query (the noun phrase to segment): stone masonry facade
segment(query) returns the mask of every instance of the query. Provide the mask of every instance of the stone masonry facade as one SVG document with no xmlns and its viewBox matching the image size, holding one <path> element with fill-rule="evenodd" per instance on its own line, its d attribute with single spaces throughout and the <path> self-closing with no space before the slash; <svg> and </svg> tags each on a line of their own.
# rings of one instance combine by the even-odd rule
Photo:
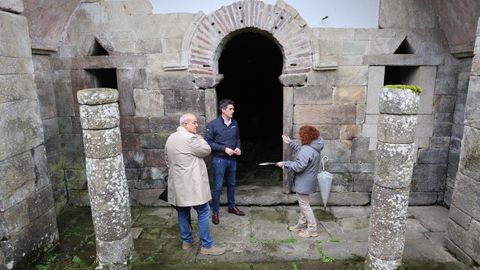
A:
<svg viewBox="0 0 480 270">
<path fill-rule="evenodd" d="M 166 171 L 163 149 L 167 136 L 176 129 L 178 117 L 188 110 L 199 115 L 201 130 L 215 114 L 215 86 L 221 79 L 216 63 L 223 45 L 238 31 L 258 31 L 267 35 L 279 46 L 284 54 L 284 65 L 282 79 L 285 93 L 290 93 L 291 101 L 284 106 L 287 130 L 293 136 L 301 125 L 312 124 L 320 129 L 326 142 L 323 154 L 329 156 L 328 170 L 334 173 L 332 203 L 339 205 L 364 205 L 369 203 L 373 179 L 378 111 L 378 95 L 390 67 L 395 66 L 415 67 L 405 82 L 422 86 L 424 90 L 420 100 L 419 123 L 416 133 L 417 159 L 411 189 L 410 204 L 423 205 L 447 202 L 452 189 L 446 189 L 448 165 L 456 160 L 448 150 L 458 145 L 450 145 L 455 111 L 460 105 L 456 93 L 463 90 L 469 78 L 457 76 L 459 70 L 468 68 L 468 61 L 463 63 L 450 54 L 432 11 L 418 6 L 419 15 L 426 19 L 414 26 L 401 22 L 406 18 L 390 16 L 388 2 L 381 7 L 381 13 L 395 19 L 381 19 L 382 29 L 343 29 L 309 28 L 295 9 L 282 1 L 273 6 L 257 1 L 238 2 L 222 8 L 210 14 L 150 14 L 150 10 L 141 5 L 131 5 L 127 2 L 90 2 L 80 4 L 70 23 L 64 43 L 51 58 L 51 64 L 56 97 L 59 134 L 68 201 L 76 205 L 88 205 L 84 161 L 78 114 L 78 105 L 73 97 L 78 90 L 95 86 L 91 70 L 112 69 L 116 77 L 119 97 L 124 158 L 133 205 L 156 205 L 158 195 L 163 188 Z M 415 51 L 411 54 L 394 54 L 403 42 L 407 42 Z M 92 55 L 91 51 L 95 44 L 103 47 L 109 55 Z M 264 17 L 273 12 L 274 17 Z"/>
<path fill-rule="evenodd" d="M 470 227 L 451 216 L 451 245 L 475 260 L 475 243 L 466 241 L 467 247 L 459 245 L 463 236 L 475 232 L 475 221 L 478 217 L 464 209 L 470 202 L 461 202 L 459 192 L 473 191 L 466 184 L 473 184 L 476 176 L 465 173 L 463 143 L 469 147 L 474 137 L 478 115 L 472 112 L 475 89 L 477 60 L 472 57 L 474 35 L 468 39 L 469 27 L 462 25 L 461 34 L 452 35 L 451 11 L 462 15 L 462 21 L 476 20 L 480 14 L 480 5 L 474 0 L 460 0 L 470 13 L 461 12 L 460 6 L 444 0 L 380 0 L 379 29 L 311 28 L 294 8 L 281 0 L 272 5 L 256 0 L 239 1 L 212 12 L 153 14 L 149 0 L 89 1 L 72 0 L 60 7 L 52 0 L 9 0 L 0 2 L 0 113 L 0 173 L 0 266 L 15 267 L 26 256 L 37 256 L 32 247 L 47 248 L 58 240 L 55 214 L 70 205 L 83 206 L 89 205 L 84 148 L 77 95 L 78 90 L 98 87 L 117 88 L 119 95 L 120 128 L 123 159 L 131 205 L 162 206 L 158 196 L 164 189 L 167 176 L 164 148 L 167 137 L 175 131 L 181 114 L 191 112 L 197 114 L 202 134 L 207 122 L 216 116 L 216 86 L 224 76 L 218 72 L 218 60 L 226 43 L 239 32 L 250 31 L 267 36 L 283 53 L 283 67 L 280 79 L 283 86 L 283 130 L 295 138 L 301 125 L 310 124 L 319 128 L 325 141 L 324 155 L 330 157 L 326 169 L 334 175 L 330 205 L 370 205 L 375 168 L 380 91 L 386 83 L 416 84 L 423 88 L 414 139 L 415 144 L 414 165 L 409 198 L 409 205 L 452 205 L 452 215 L 462 213 Z"/>
<path fill-rule="evenodd" d="M 463 143 L 461 147 L 459 164 L 449 214 L 447 237 L 447 247 L 462 261 L 469 265 L 480 264 L 480 206 L 479 202 L 480 184 L 480 144 L 478 143 L 480 138 L 480 121 L 479 123 L 480 110 L 478 104 L 480 93 L 480 27 L 477 27 L 476 40 L 473 60 L 472 65 L 465 108 Z"/>
<path fill-rule="evenodd" d="M 0 269 L 10 269 L 18 267 L 41 254 L 43 250 L 52 247 L 58 240 L 58 234 L 54 201 L 52 194 L 52 186 L 49 180 L 44 130 L 42 123 L 43 119 L 51 118 L 41 106 L 36 92 L 38 80 L 34 78 L 34 68 L 36 63 L 33 59 L 30 45 L 27 21 L 24 16 L 19 15 L 23 10 L 22 1 L 1 1 L 0 6 L 0 63 L 0 113 L 1 117 L 0 126 L 0 242 Z"/>
</svg>

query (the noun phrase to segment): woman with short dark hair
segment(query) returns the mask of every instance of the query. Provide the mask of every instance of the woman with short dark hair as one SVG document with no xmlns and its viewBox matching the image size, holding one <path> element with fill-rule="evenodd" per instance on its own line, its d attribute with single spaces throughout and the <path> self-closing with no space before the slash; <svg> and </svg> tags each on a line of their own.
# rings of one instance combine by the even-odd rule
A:
<svg viewBox="0 0 480 270">
<path fill-rule="evenodd" d="M 309 194 L 315 193 L 317 184 L 317 176 L 321 160 L 320 153 L 323 148 L 324 144 L 323 140 L 320 136 L 320 132 L 313 126 L 306 125 L 301 127 L 299 131 L 299 135 L 300 141 L 292 140 L 287 135 L 282 135 L 283 141 L 290 146 L 296 155 L 295 161 L 285 161 L 277 162 L 276 166 L 290 170 L 292 170 L 295 174 L 294 182 L 300 208 L 300 215 L 297 224 L 287 227 L 291 231 L 297 232 L 300 237 L 314 237 L 318 236 L 317 229 L 317 223 L 313 212 L 311 208 Z"/>
</svg>

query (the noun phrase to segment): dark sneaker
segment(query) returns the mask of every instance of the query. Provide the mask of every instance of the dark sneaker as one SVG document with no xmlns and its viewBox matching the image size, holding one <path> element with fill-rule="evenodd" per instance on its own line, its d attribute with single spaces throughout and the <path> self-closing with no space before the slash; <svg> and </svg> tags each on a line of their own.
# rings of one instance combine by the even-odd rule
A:
<svg viewBox="0 0 480 270">
<path fill-rule="evenodd" d="M 217 213 L 213 213 L 212 216 L 212 223 L 216 225 L 219 224 L 219 214 Z"/>
</svg>

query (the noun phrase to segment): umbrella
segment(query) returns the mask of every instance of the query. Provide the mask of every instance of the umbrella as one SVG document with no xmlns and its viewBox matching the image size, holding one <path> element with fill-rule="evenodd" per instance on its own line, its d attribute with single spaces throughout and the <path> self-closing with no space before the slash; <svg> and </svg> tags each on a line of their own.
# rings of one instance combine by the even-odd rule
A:
<svg viewBox="0 0 480 270">
<path fill-rule="evenodd" d="M 319 185 L 321 193 L 322 200 L 324 205 L 324 209 L 326 210 L 327 203 L 331 187 L 333 175 L 325 170 L 325 166 L 324 165 L 325 161 L 328 161 L 328 157 L 324 156 L 323 158 L 322 156 L 322 170 L 317 176 L 317 178 Z"/>
</svg>

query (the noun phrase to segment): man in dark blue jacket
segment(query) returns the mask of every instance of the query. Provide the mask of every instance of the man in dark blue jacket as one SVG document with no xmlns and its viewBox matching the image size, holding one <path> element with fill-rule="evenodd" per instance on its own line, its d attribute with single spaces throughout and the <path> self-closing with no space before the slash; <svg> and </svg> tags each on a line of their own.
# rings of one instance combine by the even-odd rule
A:
<svg viewBox="0 0 480 270">
<path fill-rule="evenodd" d="M 234 101 L 227 99 L 219 101 L 219 110 L 222 114 L 208 124 L 205 138 L 212 150 L 212 164 L 214 175 L 214 186 L 212 194 L 212 206 L 213 210 L 212 221 L 215 225 L 219 223 L 219 216 L 220 198 L 223 186 L 224 178 L 226 179 L 227 183 L 228 212 L 241 216 L 246 214 L 237 207 L 236 208 L 235 200 L 236 162 L 236 156 L 241 155 L 240 144 L 240 135 L 237 121 L 233 119 L 234 107 Z"/>
</svg>

